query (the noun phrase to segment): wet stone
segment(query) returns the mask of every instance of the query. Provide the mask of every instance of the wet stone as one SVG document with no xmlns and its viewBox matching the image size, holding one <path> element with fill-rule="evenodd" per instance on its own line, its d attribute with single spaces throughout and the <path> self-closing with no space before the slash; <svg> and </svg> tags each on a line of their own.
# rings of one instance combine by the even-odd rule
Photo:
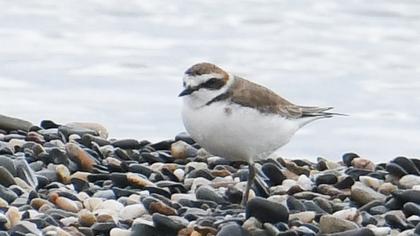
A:
<svg viewBox="0 0 420 236">
<path fill-rule="evenodd" d="M 265 198 L 256 197 L 248 201 L 246 208 L 246 218 L 253 217 L 264 223 L 266 222 L 273 223 L 284 222 L 288 222 L 289 213 L 286 207 L 281 204 L 264 199 Z"/>
<path fill-rule="evenodd" d="M 385 217 L 385 222 L 393 228 L 397 228 L 401 230 L 404 230 L 412 228 L 414 226 L 409 226 L 405 221 L 398 216 L 393 214 L 387 214 Z"/>
<path fill-rule="evenodd" d="M 331 185 L 337 183 L 337 177 L 333 174 L 322 174 L 324 175 L 320 175 L 316 178 L 315 183 L 317 185 L 323 184 L 327 184 Z"/>
<path fill-rule="evenodd" d="M 410 189 L 414 187 L 416 185 L 420 185 L 420 176 L 409 174 L 404 176 L 399 180 L 399 184 L 404 188 Z"/>
<path fill-rule="evenodd" d="M 358 182 L 352 186 L 351 191 L 351 198 L 358 203 L 362 205 L 363 205 L 371 201 L 376 200 L 385 201 L 386 196 L 382 194 L 377 192 L 370 188 Z"/>
<path fill-rule="evenodd" d="M 355 180 L 359 180 L 360 175 L 361 176 L 365 176 L 368 175 L 373 172 L 371 170 L 356 168 L 349 167 L 345 172 L 346 174 L 350 176 Z"/>
<path fill-rule="evenodd" d="M 0 167 L 0 185 L 2 185 L 6 187 L 10 187 L 8 186 L 15 184 L 15 181 L 13 176 L 5 167 L 1 166 Z"/>
<path fill-rule="evenodd" d="M 372 171 L 376 170 L 375 169 L 375 164 L 371 161 L 367 159 L 363 158 L 354 158 L 352 161 L 352 166 L 358 169 L 362 169 Z"/>
<path fill-rule="evenodd" d="M 330 234 L 327 235 L 330 236 L 376 236 L 371 229 L 366 228 L 363 228 L 359 229 L 349 230 L 347 231 Z"/>
<path fill-rule="evenodd" d="M 18 232 L 20 232 L 26 234 L 32 234 L 41 236 L 42 234 L 42 232 L 37 228 L 35 224 L 28 221 L 21 221 L 15 225 L 10 231 L 10 232 L 13 236 L 13 233 Z"/>
<path fill-rule="evenodd" d="M 241 202 L 243 195 L 242 191 L 236 188 L 231 186 L 230 188 L 229 186 L 225 193 L 226 199 L 232 203 L 240 204 L 239 203 Z"/>
<path fill-rule="evenodd" d="M 343 155 L 342 158 L 343 162 L 347 167 L 351 166 L 353 159 L 360 157 L 357 154 L 353 153 L 347 153 Z"/>
<path fill-rule="evenodd" d="M 301 212 L 305 211 L 305 206 L 298 200 L 292 196 L 289 196 L 286 201 L 288 207 L 290 211 L 297 212 Z"/>
<path fill-rule="evenodd" d="M 381 205 L 379 206 L 377 206 L 370 208 L 369 212 L 373 215 L 378 215 L 386 213 L 386 212 L 390 210 L 386 207 Z"/>
<path fill-rule="evenodd" d="M 237 224 L 233 223 L 229 223 L 229 224 L 222 226 L 220 230 L 216 236 L 234 236 L 232 235 L 239 236 L 249 236 L 250 234 Z"/>
<path fill-rule="evenodd" d="M 175 141 L 179 141 L 180 140 L 185 142 L 191 145 L 195 143 L 195 142 L 188 133 L 184 132 L 183 132 L 179 133 L 179 134 L 175 136 Z"/>
<path fill-rule="evenodd" d="M 359 228 L 358 227 L 358 225 L 353 222 L 335 217 L 330 215 L 323 215 L 320 219 L 320 231 L 323 233 L 335 233 L 350 230 Z"/>
<path fill-rule="evenodd" d="M 0 198 L 4 199 L 5 200 L 9 203 L 12 203 L 18 197 L 16 193 L 11 190 L 7 188 L 2 185 L 0 185 Z"/>
<path fill-rule="evenodd" d="M 138 236 L 142 235 L 153 236 L 157 236 L 159 235 L 157 231 L 153 226 L 147 224 L 135 223 L 137 224 L 133 224 L 131 231 L 131 236 Z M 176 232 L 171 232 L 174 233 Z"/>
<path fill-rule="evenodd" d="M 417 175 L 417 176 L 420 175 L 420 171 L 419 170 L 416 166 L 413 161 L 405 157 L 400 156 L 391 161 L 391 162 L 396 164 L 398 165 L 408 173 L 408 174 Z"/>
<path fill-rule="evenodd" d="M 7 144 L 9 143 L 3 142 L 0 141 L 0 155 L 12 155 L 14 154 L 14 150 Z"/>
<path fill-rule="evenodd" d="M 159 232 L 163 234 L 174 235 L 176 235 L 176 231 L 177 232 L 186 227 L 186 226 L 180 219 L 172 218 L 158 213 L 154 213 L 152 217 L 155 226 L 158 231 Z"/>
<path fill-rule="evenodd" d="M 116 224 L 113 222 L 106 222 L 102 223 L 96 223 L 91 226 L 91 228 L 95 234 L 100 234 L 109 233 L 111 230 L 112 229 L 116 227 Z"/>
<path fill-rule="evenodd" d="M 401 203 L 411 202 L 415 203 L 420 204 L 420 190 L 405 190 L 403 191 L 397 191 L 393 193 L 394 197 Z"/>
<path fill-rule="evenodd" d="M 85 134 L 89 134 L 91 135 L 98 136 L 98 133 L 94 130 L 86 128 L 80 127 L 72 127 L 63 125 L 58 127 L 58 132 L 60 133 L 67 139 L 70 137 L 68 136 L 75 134 L 80 136 L 81 137 Z"/>
<path fill-rule="evenodd" d="M 200 186 L 196 191 L 196 198 L 198 199 L 212 201 L 218 204 L 224 204 L 228 203 L 221 195 L 215 192 L 215 189 L 212 188 L 208 186 Z"/>
<path fill-rule="evenodd" d="M 267 163 L 263 164 L 261 171 L 269 178 L 273 186 L 277 185 L 281 185 L 282 183 L 286 178 L 279 167 L 272 163 Z"/>
<path fill-rule="evenodd" d="M 143 146 L 139 143 L 139 141 L 135 139 L 120 139 L 122 140 L 117 140 L 111 143 L 112 146 L 124 149 L 139 149 Z"/>
<path fill-rule="evenodd" d="M 33 125 L 31 122 L 17 118 L 7 116 L 3 115 L 0 115 L 0 128 L 1 130 L 10 131 L 18 130 L 29 131 L 29 130 Z"/>
<path fill-rule="evenodd" d="M 404 214 L 408 217 L 412 215 L 415 215 L 420 216 L 420 205 L 412 202 L 408 202 L 403 205 L 403 210 Z"/>
<path fill-rule="evenodd" d="M 387 171 L 392 175 L 399 178 L 403 176 L 408 174 L 408 172 L 404 170 L 401 166 L 395 163 L 388 163 L 386 166 L 386 171 Z"/>
<path fill-rule="evenodd" d="M 14 165 L 13 157 L 8 155 L 0 155 L 0 166 L 1 166 L 8 170 L 12 175 L 12 176 L 16 176 L 17 173 L 16 172 L 15 163 Z"/>
</svg>

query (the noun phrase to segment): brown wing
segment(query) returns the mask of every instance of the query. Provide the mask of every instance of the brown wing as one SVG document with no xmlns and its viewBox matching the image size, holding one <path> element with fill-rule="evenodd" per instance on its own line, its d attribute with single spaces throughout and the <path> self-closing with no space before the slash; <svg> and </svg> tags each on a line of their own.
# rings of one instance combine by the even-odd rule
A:
<svg viewBox="0 0 420 236">
<path fill-rule="evenodd" d="M 324 107 L 302 106 L 296 105 L 281 97 L 272 91 L 264 87 L 239 77 L 235 77 L 235 81 L 230 90 L 227 94 L 222 95 L 213 101 L 228 99 L 230 97 L 231 102 L 244 106 L 256 109 L 264 113 L 271 114 L 276 114 L 291 119 L 310 117 L 323 118 L 331 117 L 334 115 L 342 115 L 344 114 L 325 112 L 333 108 L 331 107 Z"/>
<path fill-rule="evenodd" d="M 244 106 L 256 109 L 264 113 L 277 114 L 289 118 L 297 118 L 302 117 L 303 113 L 301 107 L 294 104 L 281 97 L 272 91 L 264 87 L 238 77 L 235 77 L 235 81 L 230 91 L 231 98 L 231 102 Z"/>
</svg>

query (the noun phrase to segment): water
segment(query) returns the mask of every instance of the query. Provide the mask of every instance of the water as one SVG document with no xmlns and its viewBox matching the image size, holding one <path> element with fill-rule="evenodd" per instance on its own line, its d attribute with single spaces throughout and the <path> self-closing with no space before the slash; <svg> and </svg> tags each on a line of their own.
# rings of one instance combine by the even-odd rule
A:
<svg viewBox="0 0 420 236">
<path fill-rule="evenodd" d="M 176 97 L 180 90 L 182 73 L 192 64 L 203 61 L 213 62 L 230 71 L 269 87 L 297 104 L 308 105 L 335 106 L 338 112 L 348 113 L 349 117 L 318 121 L 301 130 L 290 143 L 279 151 L 280 155 L 291 157 L 305 157 L 313 159 L 319 155 L 338 160 L 344 152 L 352 151 L 378 161 L 389 160 L 397 155 L 420 156 L 420 65 L 420 1 L 364 1 L 360 0 L 334 1 L 289 0 L 285 1 L 223 1 L 219 0 L 191 1 L 162 1 L 75 0 L 13 1 L 0 0 L 0 101 L 1 113 L 26 119 L 36 123 L 48 118 L 61 123 L 75 121 L 92 121 L 101 123 L 109 129 L 111 137 L 147 139 L 154 141 L 171 138 L 183 129 L 180 114 L 181 101 Z"/>
</svg>

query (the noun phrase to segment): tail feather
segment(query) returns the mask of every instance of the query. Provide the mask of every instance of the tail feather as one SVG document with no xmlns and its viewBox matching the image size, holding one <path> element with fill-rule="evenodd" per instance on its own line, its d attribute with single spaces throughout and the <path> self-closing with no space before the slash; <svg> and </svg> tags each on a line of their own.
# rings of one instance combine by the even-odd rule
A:
<svg viewBox="0 0 420 236">
<path fill-rule="evenodd" d="M 329 118 L 335 116 L 348 116 L 345 114 L 339 113 L 327 112 L 325 112 L 334 108 L 332 107 L 324 107 L 326 108 L 318 107 L 314 107 L 300 106 L 302 113 L 302 117 L 310 117 Z"/>
</svg>

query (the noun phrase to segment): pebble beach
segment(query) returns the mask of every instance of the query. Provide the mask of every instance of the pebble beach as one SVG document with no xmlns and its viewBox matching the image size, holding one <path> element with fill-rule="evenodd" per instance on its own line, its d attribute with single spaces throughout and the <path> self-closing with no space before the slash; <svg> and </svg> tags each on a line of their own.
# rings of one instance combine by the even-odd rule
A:
<svg viewBox="0 0 420 236">
<path fill-rule="evenodd" d="M 257 177 L 254 182 L 250 199 L 245 207 L 240 204 L 248 175 L 247 163 L 230 161 L 211 155 L 194 142 L 187 133 L 174 134 L 173 139 L 156 142 L 134 139 L 110 139 L 106 127 L 96 123 L 74 122 L 59 124 L 50 120 L 44 120 L 37 124 L 17 118 L 0 115 L 0 235 L 100 235 L 123 236 L 134 235 L 161 236 L 245 236 L 320 235 L 351 236 L 420 235 L 420 158 L 399 156 L 386 163 L 374 162 L 355 153 L 343 153 L 340 161 L 332 161 L 323 157 L 304 157 L 297 159 L 278 156 L 256 163 Z"/>
</svg>

